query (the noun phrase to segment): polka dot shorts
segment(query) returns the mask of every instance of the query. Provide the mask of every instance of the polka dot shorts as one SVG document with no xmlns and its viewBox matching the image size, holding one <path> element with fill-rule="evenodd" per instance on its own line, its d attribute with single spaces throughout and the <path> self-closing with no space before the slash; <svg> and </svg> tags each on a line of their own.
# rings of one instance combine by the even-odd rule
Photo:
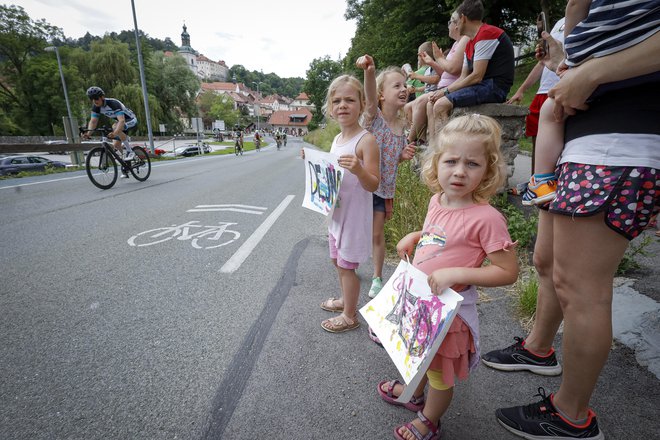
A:
<svg viewBox="0 0 660 440">
<path fill-rule="evenodd" d="M 549 212 L 576 217 L 591 216 L 604 211 L 606 224 L 616 232 L 631 240 L 638 236 L 649 224 L 660 209 L 660 170 L 642 167 L 619 167 L 569 163 L 560 164 L 556 199 L 550 203 Z"/>
</svg>

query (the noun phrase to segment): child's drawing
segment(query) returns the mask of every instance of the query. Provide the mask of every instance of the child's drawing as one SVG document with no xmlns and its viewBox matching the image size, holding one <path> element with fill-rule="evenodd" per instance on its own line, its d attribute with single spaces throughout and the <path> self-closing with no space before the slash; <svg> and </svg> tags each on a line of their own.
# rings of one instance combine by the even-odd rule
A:
<svg viewBox="0 0 660 440">
<path fill-rule="evenodd" d="M 402 260 L 396 270 L 377 297 L 364 306 L 360 311 L 387 351 L 408 386 L 398 400 L 404 402 L 409 400 L 417 385 L 425 373 L 447 332 L 463 298 L 453 290 L 447 288 L 438 296 L 432 294 L 427 282 L 427 275 Z"/>
<path fill-rule="evenodd" d="M 312 149 L 304 148 L 305 166 L 306 180 L 305 185 L 305 196 L 303 200 L 303 207 L 319 212 L 327 216 L 332 210 L 338 199 L 338 195 L 343 171 L 339 165 L 336 156 L 331 154 Z"/>
</svg>

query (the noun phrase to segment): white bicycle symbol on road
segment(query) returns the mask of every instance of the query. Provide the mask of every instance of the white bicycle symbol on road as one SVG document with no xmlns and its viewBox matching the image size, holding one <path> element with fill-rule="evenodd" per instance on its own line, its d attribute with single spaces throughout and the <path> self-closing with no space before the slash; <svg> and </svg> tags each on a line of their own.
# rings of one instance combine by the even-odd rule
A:
<svg viewBox="0 0 660 440">
<path fill-rule="evenodd" d="M 140 247 L 155 245 L 175 238 L 178 240 L 190 240 L 193 248 L 200 249 L 212 249 L 221 247 L 229 244 L 237 240 L 241 236 L 238 231 L 227 229 L 227 227 L 238 224 L 237 223 L 219 222 L 218 225 L 200 225 L 198 221 L 191 221 L 180 225 L 173 225 L 169 227 L 163 227 L 145 231 L 137 234 L 128 239 L 128 245 Z M 195 232 L 189 232 L 194 228 L 206 228 Z M 225 234 L 224 241 L 220 242 L 223 237 Z"/>
</svg>

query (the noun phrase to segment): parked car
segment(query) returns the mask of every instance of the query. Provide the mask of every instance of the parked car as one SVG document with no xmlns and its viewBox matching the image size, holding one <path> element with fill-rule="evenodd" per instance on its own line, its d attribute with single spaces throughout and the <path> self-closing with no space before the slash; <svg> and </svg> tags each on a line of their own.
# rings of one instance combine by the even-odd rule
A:
<svg viewBox="0 0 660 440">
<path fill-rule="evenodd" d="M 199 146 L 195 145 L 189 145 L 185 146 L 182 146 L 175 149 L 174 153 L 167 153 L 162 156 L 168 157 L 181 156 L 187 157 L 198 155 L 200 154 L 200 150 Z M 203 153 L 210 153 L 212 150 L 208 144 L 203 144 Z"/>
<path fill-rule="evenodd" d="M 6 175 L 17 174 L 23 171 L 44 171 L 47 167 L 60 168 L 66 168 L 66 163 L 58 161 L 53 161 L 49 159 L 38 156 L 24 155 L 15 155 L 2 158 L 0 158 L 0 175 Z"/>
</svg>

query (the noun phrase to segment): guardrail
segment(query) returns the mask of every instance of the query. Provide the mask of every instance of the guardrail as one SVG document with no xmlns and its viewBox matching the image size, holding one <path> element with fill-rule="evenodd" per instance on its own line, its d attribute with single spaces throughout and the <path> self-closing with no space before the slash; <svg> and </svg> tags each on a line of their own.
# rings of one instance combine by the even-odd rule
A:
<svg viewBox="0 0 660 440">
<path fill-rule="evenodd" d="M 99 142 L 92 142 L 81 144 L 70 144 L 66 143 L 60 144 L 46 144 L 42 143 L 36 144 L 0 144 L 0 154 L 17 153 L 45 152 L 56 151 L 86 151 L 96 146 L 101 144 L 100 140 Z"/>
</svg>

